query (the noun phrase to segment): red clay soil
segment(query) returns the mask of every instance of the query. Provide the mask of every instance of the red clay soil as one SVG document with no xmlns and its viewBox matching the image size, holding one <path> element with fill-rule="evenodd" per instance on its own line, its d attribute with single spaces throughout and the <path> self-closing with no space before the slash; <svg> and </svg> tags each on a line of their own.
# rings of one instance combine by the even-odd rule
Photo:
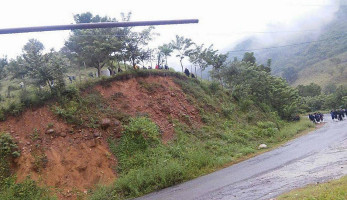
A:
<svg viewBox="0 0 347 200">
<path fill-rule="evenodd" d="M 175 119 L 192 126 L 199 126 L 201 122 L 199 111 L 189 102 L 179 86 L 174 82 L 172 77 L 150 77 L 144 78 L 134 78 L 124 81 L 117 81 L 107 86 L 98 85 L 96 88 L 101 94 L 105 98 L 109 99 L 113 107 L 133 116 L 140 114 L 147 114 L 160 128 L 162 135 L 162 139 L 164 143 L 174 138 L 174 125 L 171 119 Z"/>
<path fill-rule="evenodd" d="M 16 140 L 19 144 L 21 155 L 16 161 L 15 172 L 17 176 L 17 181 L 21 181 L 30 175 L 31 178 L 40 182 L 40 184 L 49 186 L 60 189 L 57 195 L 62 199 L 75 199 L 76 195 L 71 191 L 76 190 L 84 192 L 99 183 L 109 183 L 116 178 L 113 168 L 115 165 L 115 159 L 108 150 L 108 146 L 101 134 L 95 138 L 93 130 L 80 130 L 68 125 L 62 121 L 56 119 L 56 117 L 47 107 L 43 107 L 36 110 L 28 110 L 19 117 L 11 117 L 4 122 L 0 122 L 0 132 L 9 132 Z M 52 127 L 55 133 L 45 133 Z"/>
<path fill-rule="evenodd" d="M 0 123 L 0 132 L 8 132 L 15 138 L 21 151 L 21 156 L 15 161 L 14 171 L 17 176 L 18 183 L 29 176 L 43 185 L 50 186 L 57 189 L 56 191 L 60 199 L 77 199 L 76 190 L 86 193 L 88 189 L 92 188 L 99 183 L 104 184 L 111 183 L 116 177 L 114 169 L 116 165 L 116 160 L 109 151 L 106 139 L 111 134 L 120 135 L 121 131 L 115 127 L 111 127 L 113 132 L 85 128 L 81 129 L 72 125 L 67 124 L 52 113 L 48 105 L 40 108 L 26 111 L 20 116 L 16 117 L 10 117 L 5 121 Z M 196 127 L 200 125 L 201 121 L 198 110 L 189 102 L 179 86 L 175 83 L 171 77 L 150 77 L 146 78 L 134 78 L 124 81 L 116 81 L 112 83 L 107 87 L 103 86 L 94 86 L 100 92 L 103 97 L 108 99 L 112 107 L 125 113 L 134 116 L 141 114 L 147 114 L 160 128 L 162 134 L 162 138 L 164 143 L 174 138 L 174 127 L 173 120 L 176 119 L 191 126 Z"/>
</svg>

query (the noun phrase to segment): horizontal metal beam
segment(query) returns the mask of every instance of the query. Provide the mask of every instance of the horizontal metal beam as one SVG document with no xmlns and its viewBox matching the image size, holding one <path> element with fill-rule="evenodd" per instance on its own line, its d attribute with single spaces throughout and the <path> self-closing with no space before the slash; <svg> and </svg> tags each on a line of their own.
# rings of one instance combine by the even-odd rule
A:
<svg viewBox="0 0 347 200">
<path fill-rule="evenodd" d="M 181 20 L 169 20 L 149 21 L 145 21 L 123 22 L 111 22 L 89 23 L 82 23 L 78 24 L 60 25 L 44 26 L 32 27 L 11 28 L 1 29 L 0 30 L 0 34 L 8 34 L 21 33 L 34 32 L 53 31 L 66 30 L 85 29 L 106 28 L 122 27 L 143 26 L 167 25 L 178 24 L 182 24 L 197 23 L 200 21 L 197 19 L 183 19 Z"/>
</svg>

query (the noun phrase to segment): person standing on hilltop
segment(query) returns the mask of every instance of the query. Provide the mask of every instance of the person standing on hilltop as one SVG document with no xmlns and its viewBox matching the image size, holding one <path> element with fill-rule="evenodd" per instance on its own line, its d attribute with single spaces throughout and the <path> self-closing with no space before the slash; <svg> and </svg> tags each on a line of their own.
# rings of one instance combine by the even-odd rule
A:
<svg viewBox="0 0 347 200">
<path fill-rule="evenodd" d="M 191 76 L 190 75 L 190 73 L 188 69 L 186 67 L 184 71 L 184 72 L 187 77 Z"/>
</svg>

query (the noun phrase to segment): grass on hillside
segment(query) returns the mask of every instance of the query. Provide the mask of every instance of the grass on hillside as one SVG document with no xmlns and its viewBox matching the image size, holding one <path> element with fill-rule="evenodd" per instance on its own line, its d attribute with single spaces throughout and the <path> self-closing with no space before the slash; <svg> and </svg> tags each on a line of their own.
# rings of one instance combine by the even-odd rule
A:
<svg viewBox="0 0 347 200">
<path fill-rule="evenodd" d="M 347 199 L 347 176 L 345 176 L 340 179 L 327 182 L 328 183 L 323 183 L 315 185 L 310 185 L 303 188 L 297 189 L 285 194 L 283 194 L 276 199 L 281 200 L 295 200 L 299 199 L 306 200 L 343 200 Z"/>
<path fill-rule="evenodd" d="M 300 72 L 297 80 L 293 84 L 293 86 L 304 85 L 308 85 L 311 83 L 315 83 L 319 85 L 323 88 L 330 83 L 336 84 L 337 86 L 342 85 L 347 85 L 347 52 L 335 56 L 327 59 L 314 64 L 314 65 L 306 67 Z"/>
<path fill-rule="evenodd" d="M 146 118 L 140 117 L 131 118 L 129 124 L 125 126 L 125 132 L 121 139 L 109 138 L 109 147 L 118 160 L 117 172 L 120 177 L 112 184 L 108 186 L 101 186 L 92 192 L 90 199 L 96 200 L 119 199 L 136 197 L 189 180 L 222 168 L 249 156 L 264 151 L 256 149 L 260 143 L 266 143 L 270 148 L 293 137 L 302 131 L 315 126 L 305 118 L 298 122 L 291 123 L 282 121 L 273 113 L 263 113 L 257 106 L 242 102 L 235 102 L 229 93 L 215 83 L 201 82 L 191 79 L 182 80 L 177 78 L 175 82 L 181 86 L 189 101 L 199 109 L 204 125 L 198 128 L 189 126 L 173 118 L 176 138 L 167 144 L 155 142 L 160 136 L 155 124 Z M 153 138 L 150 142 L 147 138 Z"/>
</svg>

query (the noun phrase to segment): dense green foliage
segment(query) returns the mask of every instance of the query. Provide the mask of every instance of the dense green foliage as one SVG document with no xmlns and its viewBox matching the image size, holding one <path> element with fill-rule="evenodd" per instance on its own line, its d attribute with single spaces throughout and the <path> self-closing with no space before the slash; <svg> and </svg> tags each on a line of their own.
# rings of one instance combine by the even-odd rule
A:
<svg viewBox="0 0 347 200">
<path fill-rule="evenodd" d="M 63 50 L 66 55 L 78 65 L 96 68 L 100 76 L 101 70 L 105 65 L 109 68 L 115 68 L 112 62 L 117 62 L 119 67 L 119 62 L 129 62 L 133 66 L 141 61 L 149 59 L 146 45 L 151 41 L 153 37 L 152 33 L 153 27 L 147 28 L 139 32 L 134 31 L 132 27 L 127 27 L 123 28 L 90 29 L 84 30 L 74 30 L 73 33 L 67 41 Z M 94 16 L 88 12 L 86 13 L 78 14 L 74 16 L 76 23 L 107 22 L 113 22 L 118 21 L 114 18 L 110 18 L 106 16 L 102 17 L 98 15 Z M 130 21 L 131 13 L 126 16 L 122 13 L 122 21 Z"/>
<path fill-rule="evenodd" d="M 43 54 L 44 47 L 42 43 L 32 38 L 23 48 L 23 55 L 15 61 L 11 62 L 9 69 L 13 74 L 14 77 L 22 77 L 29 76 L 30 80 L 35 86 L 40 87 L 48 85 L 51 91 L 57 92 L 65 87 L 64 77 L 64 73 L 66 70 L 67 61 L 58 53 L 53 51 Z"/>
<path fill-rule="evenodd" d="M 297 88 L 300 96 L 305 97 L 312 97 L 317 96 L 321 94 L 321 87 L 318 85 L 314 83 L 310 83 L 312 84 L 306 86 L 302 85 L 298 85 Z"/>
<path fill-rule="evenodd" d="M 277 112 L 279 116 L 283 119 L 291 120 L 295 116 L 297 115 L 299 111 L 298 107 L 299 99 L 298 92 L 287 84 L 283 79 L 273 76 L 269 73 L 268 68 L 261 65 L 253 64 L 250 61 L 246 62 L 235 61 L 230 63 L 225 64 L 218 70 L 213 69 L 213 76 L 222 81 L 224 86 L 231 89 L 233 97 L 237 100 L 244 103 L 246 108 L 253 104 L 255 104 L 262 108 L 264 112 Z"/>
<path fill-rule="evenodd" d="M 314 96 L 304 96 L 299 99 L 301 99 L 300 108 L 305 111 L 307 112 L 311 111 L 324 110 L 330 110 L 334 109 L 347 108 L 347 87 L 345 86 L 339 86 L 334 93 L 326 94 L 322 94 Z M 311 87 L 309 86 L 303 86 L 306 87 Z"/>
<path fill-rule="evenodd" d="M 0 58 L 0 81 L 5 75 L 5 68 L 8 64 L 8 62 L 7 57 L 4 57 Z"/>
</svg>

